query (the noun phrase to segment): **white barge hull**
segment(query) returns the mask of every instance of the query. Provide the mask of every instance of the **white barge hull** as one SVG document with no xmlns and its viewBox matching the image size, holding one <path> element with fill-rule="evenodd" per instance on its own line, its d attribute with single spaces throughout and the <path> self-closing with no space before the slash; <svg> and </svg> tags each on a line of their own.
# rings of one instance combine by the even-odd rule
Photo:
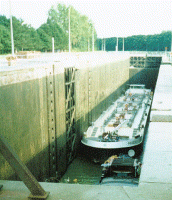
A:
<svg viewBox="0 0 172 200">
<path fill-rule="evenodd" d="M 130 88 L 125 92 L 125 96 L 120 97 L 117 101 L 112 104 L 107 110 L 103 112 L 101 116 L 88 128 L 87 132 L 85 132 L 81 141 L 84 145 L 89 147 L 101 149 L 120 149 L 136 147 L 138 145 L 142 144 L 149 114 L 152 101 L 152 93 L 150 89 L 145 89 L 145 85 L 130 85 Z"/>
</svg>

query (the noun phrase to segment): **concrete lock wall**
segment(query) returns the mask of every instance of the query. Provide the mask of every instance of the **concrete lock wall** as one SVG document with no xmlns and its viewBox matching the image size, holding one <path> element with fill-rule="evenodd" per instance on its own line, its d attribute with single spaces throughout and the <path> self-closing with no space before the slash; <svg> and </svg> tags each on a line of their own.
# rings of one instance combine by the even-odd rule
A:
<svg viewBox="0 0 172 200">
<path fill-rule="evenodd" d="M 140 57 L 135 56 L 130 58 L 130 63 L 131 67 L 130 68 L 130 73 L 129 77 L 130 81 L 130 84 L 145 84 L 146 87 L 151 89 L 154 90 L 155 88 L 156 83 L 162 58 L 163 57 Z"/>
<path fill-rule="evenodd" d="M 134 71 L 130 69 L 130 76 L 129 73 L 129 58 L 115 60 L 109 61 L 105 59 L 104 63 L 91 61 L 80 59 L 74 64 L 60 62 L 41 65 L 27 69 L 17 70 L 5 72 L 0 72 L 0 125 L 1 133 L 34 175 L 41 182 L 50 177 L 59 177 L 64 174 L 68 165 L 67 155 L 66 117 L 65 81 L 64 69 L 70 67 L 75 68 L 75 98 L 76 102 L 75 107 L 76 111 L 75 115 L 76 127 L 75 131 L 77 135 L 74 147 L 76 150 L 83 132 L 86 131 L 91 122 L 95 120 L 103 111 L 107 109 L 110 104 L 125 90 L 129 81 L 129 76 L 131 79 L 131 83 L 135 82 L 134 78 L 142 69 Z M 9 165 L 0 154 L 0 179 L 18 179 Z M 149 74 L 146 70 L 143 74 Z M 149 80 L 153 77 L 151 74 Z"/>
<path fill-rule="evenodd" d="M 155 88 L 156 83 L 159 71 L 159 68 L 130 68 L 130 76 L 129 74 L 130 80 L 130 84 L 145 84 L 146 88 L 148 88 L 154 90 Z"/>
<path fill-rule="evenodd" d="M 1 72 L 0 75 L 1 79 L 0 86 L 0 123 L 1 133 L 21 159 L 28 167 L 36 178 L 41 181 L 43 181 L 52 176 L 56 176 L 55 172 L 59 171 L 62 175 L 66 169 L 65 149 L 66 151 L 65 120 L 65 96 L 64 77 L 64 73 L 61 73 L 59 66 L 50 64 L 45 67 L 32 68 L 25 70 L 17 70 L 9 72 Z M 0 154 L 0 178 L 3 179 L 19 179 L 18 178 L 9 165 Z"/>
<path fill-rule="evenodd" d="M 49 172 L 49 162 L 46 161 L 49 159 L 48 151 L 47 151 L 49 143 L 48 136 L 47 104 L 46 77 L 46 71 L 43 67 L 38 69 L 19 70 L 8 72 L 0 72 L 1 81 L 0 94 L 0 131 L 1 133 L 19 156 L 24 163 L 27 163 L 27 165 L 34 175 L 35 175 L 40 179 L 42 179 L 42 176 L 48 176 Z M 17 179 L 17 178 L 7 161 L 4 160 L 0 153 L 0 178 L 3 179 Z"/>
<path fill-rule="evenodd" d="M 112 102 L 114 102 L 122 92 L 126 89 L 129 77 L 129 59 L 125 59 L 112 63 L 102 64 L 104 65 L 98 64 L 94 65 L 93 63 L 81 63 L 82 67 L 77 70 L 76 73 L 76 111 L 77 131 L 80 137 L 83 132 L 87 130 L 88 126 L 91 125 L 91 122 L 96 120 L 104 110 L 106 110 Z"/>
</svg>

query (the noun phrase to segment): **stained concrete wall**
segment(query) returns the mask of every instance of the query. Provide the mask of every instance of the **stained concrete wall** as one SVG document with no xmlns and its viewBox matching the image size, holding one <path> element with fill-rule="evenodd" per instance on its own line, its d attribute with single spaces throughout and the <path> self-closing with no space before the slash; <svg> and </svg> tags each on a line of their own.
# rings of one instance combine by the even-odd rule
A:
<svg viewBox="0 0 172 200">
<path fill-rule="evenodd" d="M 91 60 L 87 59 L 78 58 L 77 62 L 55 62 L 43 64 L 35 67 L 30 66 L 28 69 L 23 69 L 5 72 L 0 72 L 0 127 L 1 133 L 6 139 L 15 151 L 39 181 L 43 181 L 49 177 L 61 176 L 67 170 L 66 149 L 66 132 L 65 99 L 65 91 L 64 68 L 69 67 L 76 67 L 75 76 L 76 110 L 76 128 L 77 136 L 75 148 L 77 148 L 83 132 L 86 131 L 91 122 L 97 119 L 97 117 L 126 89 L 130 77 L 133 82 L 138 80 L 133 78 L 139 74 L 142 69 L 129 69 L 129 58 L 125 58 L 117 59 L 110 55 L 112 57 L 103 57 L 95 62 L 95 58 Z M 17 179 L 7 161 L 0 155 L 0 179 Z M 144 83 L 149 79 L 144 78 Z M 144 74 L 149 75 L 146 70 Z M 150 72 L 149 81 L 152 75 Z"/>
<path fill-rule="evenodd" d="M 127 86 L 129 75 L 129 59 L 124 59 L 126 60 L 121 60 L 113 63 L 103 64 L 105 65 L 98 64 L 94 66 L 92 63 L 86 63 L 84 67 L 76 71 L 76 112 L 77 130 L 80 137 L 86 131 L 91 122 L 96 120 L 100 115 L 103 111 L 107 109 L 111 103 L 115 101 L 119 96 L 125 90 Z M 82 66 L 84 65 L 82 62 Z"/>
<path fill-rule="evenodd" d="M 156 83 L 159 71 L 159 68 L 130 68 L 130 76 L 129 74 L 130 80 L 130 84 L 145 84 L 146 88 L 148 88 L 154 90 L 155 88 Z"/>
<path fill-rule="evenodd" d="M 57 65 L 56 64 L 54 74 L 55 72 L 55 98 L 56 122 L 56 148 L 57 156 L 56 154 L 57 160 L 57 164 L 56 162 L 57 168 L 57 172 L 58 172 L 57 176 L 59 177 L 64 174 L 67 168 L 66 151 L 66 130 L 65 111 L 65 94 L 64 77 L 64 73 L 62 73 L 59 71 L 59 67 L 62 67 Z"/>
<path fill-rule="evenodd" d="M 34 69 L 22 70 L 7 72 L 1 72 L 0 75 L 1 79 L 0 96 L 0 133 L 5 137 L 8 142 L 19 156 L 24 163 L 28 163 L 28 167 L 32 170 L 33 174 L 37 176 L 40 180 L 44 176 L 48 176 L 49 172 L 49 164 L 47 161 L 49 157 L 47 149 L 49 144 L 48 136 L 47 111 L 47 103 L 46 80 L 46 72 L 44 68 L 40 68 L 38 69 Z M 3 159 L 0 153 L 0 179 L 16 178 L 13 171 L 7 162 Z M 39 76 L 43 76 L 40 78 Z"/>
<path fill-rule="evenodd" d="M 59 68 L 64 66 L 50 64 L 48 67 L 48 65 L 36 68 L 31 67 L 26 70 L 17 70 L 9 72 L 0 72 L 1 81 L 0 82 L 0 125 L 1 133 L 21 159 L 28 167 L 38 180 L 43 181 L 48 178 L 55 175 L 52 171 L 58 171 L 57 176 L 63 174 L 66 170 L 67 167 L 66 162 L 66 137 L 65 132 L 66 128 L 65 121 L 65 98 L 64 75 Z M 9 165 L 7 161 L 4 160 L 0 153 L 0 179 L 18 179 L 18 178 Z M 55 126 L 52 126 L 53 122 Z M 54 134 L 50 133 L 54 131 Z"/>
<path fill-rule="evenodd" d="M 155 89 L 155 87 L 158 75 L 161 62 L 162 58 L 160 57 L 139 57 L 135 56 L 130 58 L 130 62 L 131 68 L 130 66 L 129 74 L 130 84 L 145 84 L 147 88 L 149 88 L 153 90 Z M 143 62 L 140 66 L 140 63 L 143 59 Z M 135 67 L 132 66 L 134 65 Z"/>
</svg>

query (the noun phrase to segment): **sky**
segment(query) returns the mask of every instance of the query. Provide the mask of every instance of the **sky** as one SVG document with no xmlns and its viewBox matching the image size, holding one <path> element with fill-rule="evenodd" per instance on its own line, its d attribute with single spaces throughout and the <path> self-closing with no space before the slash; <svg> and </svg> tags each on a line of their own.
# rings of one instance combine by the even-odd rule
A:
<svg viewBox="0 0 172 200">
<path fill-rule="evenodd" d="M 38 28 L 42 24 L 46 22 L 48 15 L 48 11 L 52 5 L 56 5 L 58 3 L 63 3 L 67 5 L 71 5 L 78 11 L 83 15 L 87 15 L 94 24 L 97 34 L 98 38 L 119 37 L 125 37 L 133 35 L 140 35 L 157 34 L 163 31 L 172 30 L 172 0 L 63 0 L 59 1 L 55 0 L 11 0 L 12 15 L 19 19 L 20 18 L 24 20 L 24 23 L 29 24 L 34 28 Z M 10 15 L 10 8 L 9 4 L 10 0 L 0 0 L 0 15 L 5 15 L 8 19 Z"/>
</svg>

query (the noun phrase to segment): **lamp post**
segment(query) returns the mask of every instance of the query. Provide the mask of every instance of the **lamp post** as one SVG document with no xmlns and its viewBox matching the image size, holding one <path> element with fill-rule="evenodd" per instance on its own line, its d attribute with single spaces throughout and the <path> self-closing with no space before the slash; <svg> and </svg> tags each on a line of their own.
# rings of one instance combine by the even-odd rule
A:
<svg viewBox="0 0 172 200">
<path fill-rule="evenodd" d="M 124 51 L 124 36 L 123 38 L 123 53 Z"/>
<path fill-rule="evenodd" d="M 171 49 L 170 60 L 172 64 L 172 30 L 171 32 Z"/>
<path fill-rule="evenodd" d="M 106 51 L 106 39 L 104 37 L 104 51 Z"/>
<path fill-rule="evenodd" d="M 94 53 L 94 28 L 92 23 L 92 50 Z"/>
<path fill-rule="evenodd" d="M 11 9 L 11 1 L 9 0 L 10 8 L 10 23 L 11 37 L 11 44 L 12 52 L 12 56 L 14 56 L 14 45 L 13 32 L 12 20 Z"/>
<path fill-rule="evenodd" d="M 104 39 L 102 37 L 102 52 L 104 49 Z"/>
<path fill-rule="evenodd" d="M 70 33 L 70 11 L 71 7 L 69 5 L 69 27 L 68 25 L 69 31 L 69 54 L 71 51 L 71 46 Z"/>
<path fill-rule="evenodd" d="M 88 40 L 88 53 L 90 50 L 90 46 L 89 37 Z"/>
<path fill-rule="evenodd" d="M 171 32 L 171 54 L 172 52 L 172 30 Z"/>
<path fill-rule="evenodd" d="M 52 52 L 54 55 L 54 37 L 52 37 Z"/>
<path fill-rule="evenodd" d="M 117 39 L 116 51 L 118 51 L 118 36 Z"/>
</svg>

